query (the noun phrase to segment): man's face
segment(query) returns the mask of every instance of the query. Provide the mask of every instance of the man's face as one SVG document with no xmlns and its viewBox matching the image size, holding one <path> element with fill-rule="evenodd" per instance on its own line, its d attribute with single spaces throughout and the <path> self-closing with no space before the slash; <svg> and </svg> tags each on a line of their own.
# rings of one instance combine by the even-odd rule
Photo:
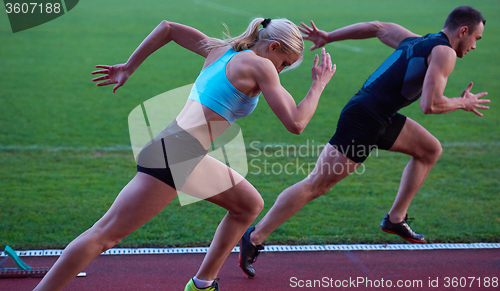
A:
<svg viewBox="0 0 500 291">
<path fill-rule="evenodd" d="M 467 27 L 467 30 L 463 36 L 456 51 L 459 58 L 461 58 L 471 50 L 476 48 L 476 42 L 480 39 L 482 38 L 482 34 L 484 30 L 484 25 L 481 21 L 472 32 Z"/>
</svg>

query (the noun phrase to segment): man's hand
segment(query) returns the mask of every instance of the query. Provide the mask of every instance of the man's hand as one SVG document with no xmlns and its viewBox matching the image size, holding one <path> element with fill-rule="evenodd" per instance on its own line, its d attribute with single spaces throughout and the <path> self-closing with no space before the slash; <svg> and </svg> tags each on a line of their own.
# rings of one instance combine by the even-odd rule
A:
<svg viewBox="0 0 500 291">
<path fill-rule="evenodd" d="M 303 27 L 298 27 L 300 31 L 307 35 L 302 37 L 304 38 L 302 39 L 308 40 L 313 42 L 314 44 L 310 49 L 311 51 L 318 48 L 322 47 L 326 44 L 327 44 L 328 33 L 324 31 L 320 30 L 319 31 L 312 20 L 310 22 L 312 27 L 313 28 L 311 28 L 305 24 L 306 23 L 300 22 Z"/>
<path fill-rule="evenodd" d="M 489 109 L 489 106 L 479 105 L 485 103 L 490 103 L 490 100 L 484 99 L 478 99 L 485 96 L 489 93 L 485 92 L 484 92 L 476 94 L 473 94 L 469 91 L 473 88 L 473 83 L 471 82 L 461 95 L 462 98 L 464 98 L 464 103 L 465 107 L 463 109 L 466 111 L 473 112 L 477 115 L 482 117 L 484 115 L 477 110 L 478 109 Z"/>
</svg>

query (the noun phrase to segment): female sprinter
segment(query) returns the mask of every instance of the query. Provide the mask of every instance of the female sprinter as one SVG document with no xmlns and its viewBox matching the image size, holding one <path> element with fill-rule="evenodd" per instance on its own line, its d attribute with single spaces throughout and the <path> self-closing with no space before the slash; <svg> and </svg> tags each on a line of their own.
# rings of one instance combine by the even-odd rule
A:
<svg viewBox="0 0 500 291">
<path fill-rule="evenodd" d="M 301 34 L 296 25 L 285 19 L 272 19 L 255 18 L 242 35 L 225 41 L 208 37 L 196 29 L 176 23 L 162 21 L 137 48 L 126 63 L 112 66 L 98 65 L 94 74 L 106 74 L 92 81 L 107 80 L 96 85 L 101 86 L 114 84 L 113 93 L 126 82 L 129 77 L 150 54 L 172 41 L 189 50 L 206 58 L 203 68 L 195 83 L 184 108 L 174 121 L 151 142 L 144 146 L 138 157 L 138 173 L 123 189 L 105 215 L 90 228 L 69 244 L 57 261 L 35 290 L 60 290 L 66 285 L 95 258 L 118 243 L 157 214 L 175 198 L 178 190 L 202 198 L 229 210 L 218 227 L 209 249 L 196 276 L 189 280 L 185 290 L 219 290 L 215 279 L 223 263 L 244 233 L 262 210 L 263 200 L 255 188 L 239 174 L 206 154 L 211 142 L 220 135 L 238 118 L 249 115 L 255 107 L 261 91 L 269 105 L 288 131 L 297 134 L 301 133 L 315 112 L 321 93 L 335 72 L 330 56 L 322 50 L 320 61 L 316 54 L 312 69 L 312 85 L 303 100 L 297 106 L 291 95 L 281 86 L 278 74 L 286 67 L 298 64 L 303 52 L 303 42 Z M 202 189 L 217 189 L 217 177 L 229 173 L 233 186 L 212 197 L 204 197 L 199 188 L 194 187 L 193 176 L 211 175 Z M 182 169 L 174 171 L 173 164 L 184 162 Z M 211 171 L 199 173 L 198 168 L 202 164 Z"/>
</svg>

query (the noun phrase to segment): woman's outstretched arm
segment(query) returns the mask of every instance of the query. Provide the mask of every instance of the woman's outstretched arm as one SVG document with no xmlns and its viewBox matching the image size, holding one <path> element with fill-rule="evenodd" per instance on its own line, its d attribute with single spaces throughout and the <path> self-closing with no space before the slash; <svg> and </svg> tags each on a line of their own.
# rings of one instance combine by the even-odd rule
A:
<svg viewBox="0 0 500 291">
<path fill-rule="evenodd" d="M 202 56 L 207 58 L 208 52 L 202 45 L 202 41 L 208 37 L 201 32 L 191 27 L 177 23 L 169 22 L 164 20 L 149 34 L 132 54 L 125 64 L 118 64 L 113 66 L 103 65 L 96 65 L 96 68 L 101 68 L 102 70 L 92 72 L 93 75 L 98 74 L 106 74 L 93 79 L 93 81 L 106 81 L 95 84 L 98 86 L 104 86 L 114 84 L 113 93 L 120 87 L 123 86 L 133 72 L 154 52 L 168 43 L 173 41 L 181 46 Z"/>
</svg>

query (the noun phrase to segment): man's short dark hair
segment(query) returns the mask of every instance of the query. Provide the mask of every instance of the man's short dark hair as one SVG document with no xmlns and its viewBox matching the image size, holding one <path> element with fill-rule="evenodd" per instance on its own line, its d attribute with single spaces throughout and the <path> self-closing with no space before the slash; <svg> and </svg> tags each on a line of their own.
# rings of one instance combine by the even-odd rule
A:
<svg viewBox="0 0 500 291">
<path fill-rule="evenodd" d="M 444 28 L 454 30 L 458 28 L 463 26 L 467 26 L 472 33 L 481 21 L 484 26 L 486 21 L 482 15 L 479 11 L 470 6 L 461 6 L 454 9 L 448 16 L 444 24 Z"/>
</svg>

